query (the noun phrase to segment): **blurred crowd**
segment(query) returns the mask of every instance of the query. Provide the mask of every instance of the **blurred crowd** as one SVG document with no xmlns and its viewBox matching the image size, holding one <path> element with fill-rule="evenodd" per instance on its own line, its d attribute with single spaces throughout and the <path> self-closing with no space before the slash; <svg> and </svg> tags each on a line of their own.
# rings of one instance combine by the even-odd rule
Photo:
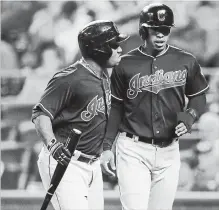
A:
<svg viewBox="0 0 219 210">
<path fill-rule="evenodd" d="M 100 19 L 109 19 L 115 21 L 122 32 L 130 34 L 130 39 L 123 47 L 124 53 L 137 46 L 142 43 L 138 33 L 138 20 L 141 9 L 148 3 L 157 1 L 112 1 L 106 0 L 104 1 L 1 1 L 1 68 L 2 72 L 1 83 L 1 95 L 3 104 L 5 109 L 14 104 L 32 105 L 36 103 L 44 90 L 48 81 L 55 72 L 72 63 L 77 60 L 80 56 L 79 48 L 77 42 L 77 35 L 79 31 L 84 25 L 93 20 Z M 208 79 L 210 86 L 208 108 L 197 124 L 194 130 L 198 135 L 196 143 L 186 149 L 182 150 L 182 161 L 179 188 L 179 190 L 202 190 L 219 191 L 219 151 L 219 104 L 219 72 L 215 71 L 213 73 L 209 72 Z M 160 0 L 172 8 L 175 15 L 175 28 L 173 28 L 169 43 L 193 53 L 203 67 L 211 68 L 209 71 L 219 67 L 219 2 L 215 1 L 164 1 Z M 9 132 L 15 139 L 23 132 L 33 129 L 26 121 L 12 126 L 16 130 L 14 136 Z M 40 142 L 31 146 L 33 150 L 26 157 L 29 161 L 35 161 L 40 147 Z M 2 108 L 2 131 L 11 128 L 7 113 Z M 104 177 L 106 188 L 115 188 L 118 180 Z M 35 167 L 31 164 L 26 173 L 31 173 L 33 180 L 40 181 Z M 2 168 L 7 169 L 6 165 L 2 159 L 1 168 L 1 175 L 4 175 Z M 22 185 L 22 180 L 20 185 L 25 188 L 29 185 L 27 183 Z M 9 139 L 8 135 L 5 139 Z"/>
<path fill-rule="evenodd" d="M 40 58 L 41 53 L 40 49 L 43 44 L 47 42 L 53 43 L 61 51 L 59 59 L 61 60 L 61 65 L 67 65 L 73 62 L 77 57 L 78 52 L 77 35 L 79 30 L 87 23 L 96 19 L 110 19 L 118 23 L 119 27 L 125 32 L 133 36 L 138 35 L 138 15 L 143 6 L 152 1 L 136 1 L 131 1 L 94 1 L 1 1 L 1 39 L 2 43 L 1 52 L 1 68 L 6 69 L 22 69 L 28 67 L 34 69 L 41 65 Z M 175 26 L 171 39 L 171 43 L 190 51 L 196 55 L 203 66 L 211 66 L 209 67 L 219 66 L 219 39 L 218 35 L 219 27 L 219 20 L 218 16 L 219 6 L 219 2 L 215 1 L 178 1 L 162 1 L 173 9 L 175 16 Z M 49 58 L 54 60 L 58 58 L 50 56 Z M 10 61 L 7 59 L 10 54 Z"/>
<path fill-rule="evenodd" d="M 45 82 L 40 85 L 43 89 L 48 78 L 51 74 L 72 63 L 80 57 L 79 47 L 77 41 L 77 35 L 79 31 L 84 25 L 93 20 L 100 19 L 110 19 L 116 22 L 122 32 L 130 34 L 130 38 L 128 42 L 123 45 L 124 53 L 137 46 L 142 43 L 138 34 L 138 24 L 139 13 L 144 6 L 153 1 L 136 1 L 131 1 L 93 1 L 1 1 L 1 67 L 6 75 L 21 75 L 26 82 L 29 75 L 33 86 L 40 86 L 32 83 L 39 78 L 45 77 Z M 170 39 L 170 43 L 193 53 L 203 67 L 219 67 L 219 20 L 218 16 L 219 8 L 219 2 L 215 1 L 162 1 L 173 9 L 175 16 L 175 23 L 176 27 L 172 29 L 172 33 Z M 2 96 L 15 95 L 24 87 L 17 81 L 6 81 L 2 80 L 3 87 L 1 91 Z M 15 82 L 14 88 L 10 91 L 6 82 Z M 26 97 L 24 94 L 22 100 Z M 33 76 L 36 79 L 32 80 Z"/>
</svg>

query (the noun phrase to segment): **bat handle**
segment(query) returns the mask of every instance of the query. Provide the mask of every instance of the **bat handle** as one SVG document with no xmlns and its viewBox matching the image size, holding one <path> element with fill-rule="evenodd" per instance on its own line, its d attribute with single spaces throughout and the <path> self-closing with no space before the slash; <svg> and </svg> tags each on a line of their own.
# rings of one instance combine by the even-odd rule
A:
<svg viewBox="0 0 219 210">
<path fill-rule="evenodd" d="M 61 179 L 64 174 L 67 167 L 61 166 L 63 165 L 58 164 L 54 172 L 51 182 L 52 183 L 50 186 L 49 190 L 48 190 L 45 198 L 42 205 L 40 210 L 46 210 L 51 199 Z M 70 153 L 73 154 L 74 151 L 76 147 L 80 137 L 81 133 L 81 131 L 77 129 L 73 129 L 70 134 L 70 135 L 67 139 L 65 146 L 69 148 Z M 73 139 L 76 141 L 71 141 L 71 139 Z M 55 185 L 53 184 L 56 183 Z"/>
<path fill-rule="evenodd" d="M 40 210 L 46 210 L 52 197 L 52 194 L 48 194 L 48 192 L 44 200 Z"/>
</svg>

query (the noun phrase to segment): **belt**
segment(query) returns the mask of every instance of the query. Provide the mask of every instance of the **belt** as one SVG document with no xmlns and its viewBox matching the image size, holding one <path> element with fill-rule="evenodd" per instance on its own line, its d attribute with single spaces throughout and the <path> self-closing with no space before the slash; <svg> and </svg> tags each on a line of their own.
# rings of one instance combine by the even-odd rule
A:
<svg viewBox="0 0 219 210">
<path fill-rule="evenodd" d="M 72 157 L 72 158 L 81 162 L 88 163 L 86 164 L 91 164 L 99 159 L 99 156 L 94 156 L 85 154 L 78 151 L 76 152 L 75 152 L 73 156 Z M 80 153 L 77 153 L 78 152 Z"/>
<path fill-rule="evenodd" d="M 159 138 L 155 138 L 139 137 L 129 133 L 126 133 L 126 136 L 134 140 L 134 141 L 138 141 L 154 145 L 161 147 L 165 147 L 169 146 L 175 139 L 177 142 L 178 138 L 166 139 Z"/>
<path fill-rule="evenodd" d="M 98 160 L 98 157 L 91 158 L 85 157 L 82 155 L 81 154 L 77 160 L 83 162 L 88 163 L 86 164 L 91 164 L 97 160 Z"/>
</svg>

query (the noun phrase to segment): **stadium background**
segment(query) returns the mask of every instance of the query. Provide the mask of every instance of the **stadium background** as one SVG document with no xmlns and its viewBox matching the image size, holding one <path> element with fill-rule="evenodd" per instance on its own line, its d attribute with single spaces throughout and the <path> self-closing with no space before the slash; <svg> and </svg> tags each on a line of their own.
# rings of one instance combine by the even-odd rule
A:
<svg viewBox="0 0 219 210">
<path fill-rule="evenodd" d="M 32 209 L 38 209 L 45 194 L 42 187 L 36 164 L 37 156 L 42 145 L 30 120 L 32 106 L 37 102 L 51 76 L 63 67 L 77 60 L 80 56 L 77 43 L 77 33 L 84 24 L 97 19 L 110 19 L 116 22 L 120 30 L 131 35 L 129 41 L 123 45 L 124 53 L 137 46 L 141 43 L 138 33 L 138 15 L 141 9 L 148 3 L 157 1 L 106 1 L 1 1 L 1 138 L 1 210 Z M 174 10 L 176 28 L 173 28 L 169 43 L 193 53 L 197 58 L 203 68 L 203 72 L 208 80 L 210 87 L 207 97 L 208 106 L 206 112 L 198 122 L 194 125 L 192 134 L 182 136 L 180 142 L 181 158 L 182 162 L 178 190 L 173 210 L 218 209 L 219 203 L 219 85 L 219 1 L 162 1 Z M 121 209 L 118 194 L 117 180 L 108 178 L 104 176 L 105 210 Z"/>
</svg>

